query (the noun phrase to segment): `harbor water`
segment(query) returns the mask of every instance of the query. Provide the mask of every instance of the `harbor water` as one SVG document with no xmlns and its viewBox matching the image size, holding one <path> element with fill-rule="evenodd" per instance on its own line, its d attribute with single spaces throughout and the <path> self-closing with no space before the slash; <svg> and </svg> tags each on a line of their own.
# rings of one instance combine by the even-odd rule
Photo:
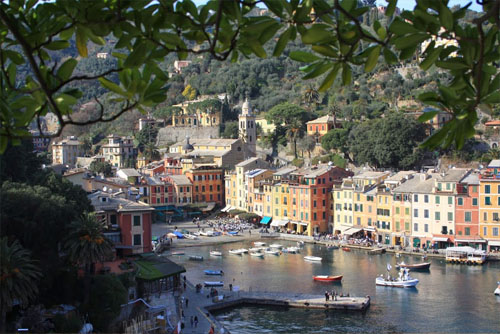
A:
<svg viewBox="0 0 500 334">
<path fill-rule="evenodd" d="M 231 333 L 324 333 L 328 332 L 369 333 L 500 333 L 500 298 L 492 294 L 500 277 L 500 262 L 489 262 L 482 266 L 473 266 L 446 264 L 444 259 L 428 258 L 432 264 L 429 272 L 411 272 L 411 276 L 420 279 L 417 288 L 405 289 L 375 286 L 375 278 L 381 274 L 386 274 L 388 262 L 393 267 L 391 275 L 397 275 L 395 268 L 397 262 L 414 263 L 422 262 L 422 256 L 402 256 L 398 259 L 392 254 L 371 255 L 362 249 L 349 252 L 328 249 L 323 245 L 306 244 L 299 254 L 266 255 L 263 259 L 247 255 L 234 255 L 227 253 L 231 249 L 254 247 L 249 241 L 213 246 L 191 247 L 185 248 L 185 256 L 165 256 L 186 267 L 188 279 L 194 284 L 212 280 L 223 280 L 227 289 L 229 282 L 243 290 L 324 294 L 326 290 L 356 296 L 370 295 L 373 303 L 365 313 L 248 306 L 225 310 L 215 315 Z M 312 275 L 343 275 L 342 283 L 326 283 L 313 281 Z M 203 269 L 224 270 L 225 276 L 205 276 Z M 318 263 L 305 261 L 307 255 L 322 257 L 322 262 Z M 205 258 L 202 262 L 188 261 L 189 255 L 200 255 Z M 270 243 L 277 243 L 287 246 L 295 246 L 294 242 L 274 240 Z M 223 257 L 213 257 L 208 254 L 212 250 L 218 250 L 223 253 Z"/>
</svg>

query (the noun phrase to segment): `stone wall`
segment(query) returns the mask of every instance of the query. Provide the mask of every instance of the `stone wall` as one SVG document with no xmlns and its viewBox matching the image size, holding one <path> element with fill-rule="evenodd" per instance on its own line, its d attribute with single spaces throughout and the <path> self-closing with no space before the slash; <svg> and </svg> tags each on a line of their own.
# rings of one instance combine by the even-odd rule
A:
<svg viewBox="0 0 500 334">
<path fill-rule="evenodd" d="M 165 147 L 169 144 L 174 143 L 185 140 L 186 136 L 188 136 L 192 139 L 201 139 L 220 138 L 220 130 L 219 126 L 205 127 L 175 127 L 169 126 L 160 129 L 158 135 L 158 139 L 157 146 L 161 148 L 161 147 Z"/>
</svg>

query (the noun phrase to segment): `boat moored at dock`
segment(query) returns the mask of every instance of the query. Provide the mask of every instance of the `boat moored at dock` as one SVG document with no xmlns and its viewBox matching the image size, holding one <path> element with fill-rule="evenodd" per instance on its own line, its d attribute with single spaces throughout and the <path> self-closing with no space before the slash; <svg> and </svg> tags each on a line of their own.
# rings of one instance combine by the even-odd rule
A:
<svg viewBox="0 0 500 334">
<path fill-rule="evenodd" d="M 222 252 L 218 251 L 210 251 L 210 255 L 213 256 L 222 256 Z"/>
<path fill-rule="evenodd" d="M 250 254 L 249 252 L 250 256 L 262 258 L 264 257 L 264 254 L 259 252 L 250 252 Z"/>
<path fill-rule="evenodd" d="M 267 254 L 279 256 L 280 255 L 280 251 L 276 249 L 271 249 L 269 248 L 264 251 L 266 255 Z"/>
<path fill-rule="evenodd" d="M 399 272 L 399 276 L 397 278 L 391 277 L 388 272 L 387 278 L 382 275 L 378 276 L 375 281 L 376 285 L 381 286 L 393 287 L 406 288 L 416 287 L 420 280 L 410 277 L 408 268 L 401 268 Z M 390 266 L 388 266 L 388 270 L 390 270 Z"/>
<path fill-rule="evenodd" d="M 224 284 L 224 282 L 222 281 L 205 281 L 204 284 L 205 287 L 212 287 L 223 286 Z"/>
<path fill-rule="evenodd" d="M 396 264 L 396 267 L 402 268 L 406 268 L 410 269 L 414 271 L 425 271 L 430 269 L 430 267 L 431 263 L 429 262 L 420 263 L 416 264 L 406 264 L 403 262 Z"/>
<path fill-rule="evenodd" d="M 194 261 L 202 261 L 204 260 L 203 256 L 193 255 L 191 256 L 189 256 L 189 260 Z"/>
<path fill-rule="evenodd" d="M 498 281 L 497 284 L 498 285 L 495 291 L 494 292 L 495 295 L 500 295 L 500 281 Z"/>
<path fill-rule="evenodd" d="M 343 277 L 342 275 L 333 276 L 323 275 L 315 275 L 317 276 L 313 276 L 313 280 L 318 281 L 324 282 L 341 281 Z"/>
<path fill-rule="evenodd" d="M 271 248 L 280 249 L 284 246 L 280 244 L 271 244 L 269 247 Z"/>
<path fill-rule="evenodd" d="M 446 250 L 446 262 L 449 263 L 465 264 L 472 265 L 479 264 L 479 265 L 483 264 L 486 260 L 486 255 L 485 251 L 476 249 L 469 246 L 460 246 L 458 247 L 448 247 Z"/>
<path fill-rule="evenodd" d="M 321 262 L 322 260 L 322 258 L 321 257 L 309 256 L 305 256 L 304 259 L 308 261 L 315 262 Z"/>
<path fill-rule="evenodd" d="M 254 244 L 253 242 L 254 246 L 258 247 L 262 247 L 266 245 L 266 243 L 264 242 L 254 242 Z"/>
<path fill-rule="evenodd" d="M 204 270 L 205 275 L 214 275 L 223 276 L 224 274 L 225 273 L 221 270 Z"/>
</svg>

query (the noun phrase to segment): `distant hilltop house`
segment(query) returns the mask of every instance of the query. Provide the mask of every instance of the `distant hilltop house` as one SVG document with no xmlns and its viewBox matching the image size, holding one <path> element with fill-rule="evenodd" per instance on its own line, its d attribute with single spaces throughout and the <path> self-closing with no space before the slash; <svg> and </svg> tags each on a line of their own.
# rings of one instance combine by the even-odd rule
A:
<svg viewBox="0 0 500 334">
<path fill-rule="evenodd" d="M 96 58 L 101 59 L 107 59 L 109 55 L 108 53 L 97 53 Z"/>
<path fill-rule="evenodd" d="M 123 168 L 128 160 L 136 159 L 137 155 L 137 150 L 134 146 L 133 141 L 133 137 L 122 137 L 111 134 L 107 136 L 108 143 L 103 145 L 100 150 L 100 154 L 104 156 L 107 162 L 108 162 L 113 166 Z"/>
<path fill-rule="evenodd" d="M 385 13 L 387 9 L 387 7 L 385 6 L 377 6 L 377 9 L 380 14 L 385 14 Z M 396 7 L 394 13 L 394 15 L 400 15 L 400 9 Z"/>
<path fill-rule="evenodd" d="M 442 46 L 446 47 L 451 46 L 458 47 L 458 43 L 456 40 L 452 40 L 443 38 L 437 38 L 433 35 L 432 38 L 422 42 L 420 49 L 421 51 L 421 57 L 424 53 L 427 48 L 433 41 L 435 42 L 434 49 L 439 47 Z M 457 55 L 456 51 L 450 53 L 448 57 L 456 57 Z M 443 33 L 444 31 L 442 28 L 439 32 L 439 33 Z M 422 61 L 424 57 L 422 57 L 422 59 Z"/>
<path fill-rule="evenodd" d="M 500 120 L 492 120 L 485 123 L 485 128 L 489 136 L 487 136 L 487 141 L 490 147 L 493 148 L 498 148 L 500 145 Z"/>
<path fill-rule="evenodd" d="M 429 134 L 429 135 L 434 133 L 436 131 L 443 127 L 449 120 L 451 120 L 452 116 L 450 113 L 442 112 L 444 111 L 439 111 L 434 117 L 424 123 L 428 125 L 427 133 Z M 411 115 L 415 117 L 416 118 L 420 117 L 421 115 L 425 113 L 434 111 L 435 109 L 428 107 L 421 110 L 423 111 L 409 113 L 409 115 Z"/>
<path fill-rule="evenodd" d="M 75 136 L 71 136 L 64 139 L 52 143 L 52 165 L 69 165 L 74 166 L 76 163 L 77 157 L 83 155 L 82 143 Z"/>
<path fill-rule="evenodd" d="M 192 61 L 182 60 L 177 60 L 174 62 L 174 66 L 176 73 L 182 74 L 182 69 L 188 66 L 192 63 Z"/>
<path fill-rule="evenodd" d="M 338 119 L 334 116 L 330 115 L 324 116 L 311 121 L 307 122 L 307 134 L 314 137 L 316 139 L 316 143 L 321 143 L 321 137 L 325 135 L 328 131 L 334 128 L 340 128 L 341 125 Z"/>
<path fill-rule="evenodd" d="M 172 106 L 180 108 L 179 112 L 172 115 L 172 125 L 176 127 L 181 127 L 194 126 L 199 127 L 218 126 L 221 124 L 222 118 L 221 103 L 219 99 L 200 98 L 200 99 L 185 102 Z"/>
</svg>

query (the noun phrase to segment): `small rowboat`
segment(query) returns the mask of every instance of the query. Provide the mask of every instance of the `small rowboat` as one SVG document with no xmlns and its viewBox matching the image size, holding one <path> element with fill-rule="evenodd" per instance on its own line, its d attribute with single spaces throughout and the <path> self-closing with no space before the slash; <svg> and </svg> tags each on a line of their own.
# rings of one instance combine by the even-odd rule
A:
<svg viewBox="0 0 500 334">
<path fill-rule="evenodd" d="M 280 255 L 280 251 L 275 249 L 266 249 L 265 252 L 267 254 L 275 255 L 279 256 Z"/>
<path fill-rule="evenodd" d="M 342 250 L 348 252 L 352 251 L 351 250 L 351 249 L 347 247 L 343 247 Z"/>
<path fill-rule="evenodd" d="M 333 276 L 321 275 L 315 275 L 317 276 L 313 276 L 313 280 L 318 281 L 328 282 L 335 281 L 341 281 L 343 277 L 342 275 Z"/>
<path fill-rule="evenodd" d="M 267 244 L 264 242 L 254 242 L 254 244 L 253 242 L 254 246 L 259 247 L 265 246 Z"/>
<path fill-rule="evenodd" d="M 230 254 L 241 255 L 247 251 L 248 250 L 242 249 L 233 249 L 229 250 L 229 252 Z"/>
<path fill-rule="evenodd" d="M 203 259 L 203 256 L 198 256 L 192 255 L 194 256 L 189 256 L 189 260 L 196 261 L 203 261 L 204 257 Z"/>
<path fill-rule="evenodd" d="M 263 258 L 264 256 L 264 254 L 259 252 L 250 252 L 250 255 L 254 257 L 258 257 Z"/>
<path fill-rule="evenodd" d="M 419 271 L 429 270 L 431 264 L 430 262 L 426 262 L 417 264 L 406 264 L 403 262 L 400 263 L 395 266 L 401 268 L 406 268 L 410 269 L 414 271 Z"/>
<path fill-rule="evenodd" d="M 264 248 L 260 247 L 253 247 L 255 248 L 250 248 L 249 251 L 252 252 L 259 252 Z"/>
<path fill-rule="evenodd" d="M 287 248 L 283 248 L 282 252 L 283 251 L 285 253 L 295 254 L 299 252 L 299 249 L 296 247 L 289 247 Z"/>
<path fill-rule="evenodd" d="M 204 283 L 205 287 L 209 287 L 222 286 L 224 285 L 224 282 L 222 281 L 205 281 Z"/>
<path fill-rule="evenodd" d="M 305 256 L 304 259 L 308 261 L 319 262 L 323 261 L 322 260 L 322 258 L 321 257 L 309 256 Z"/>
<path fill-rule="evenodd" d="M 383 277 L 377 277 L 376 280 L 376 285 L 383 286 L 393 287 L 406 288 L 416 287 L 416 285 L 420 282 L 418 281 L 420 280 L 411 278 L 402 280 L 403 279 L 388 280 Z"/>
<path fill-rule="evenodd" d="M 500 295 L 500 281 L 496 283 L 498 284 L 498 286 L 496 290 L 494 292 L 495 295 Z"/>
<path fill-rule="evenodd" d="M 210 251 L 210 255 L 213 256 L 222 256 L 222 252 L 218 251 Z"/>
<path fill-rule="evenodd" d="M 271 243 L 270 248 L 281 249 L 283 246 L 280 244 L 272 244 Z"/>
<path fill-rule="evenodd" d="M 221 270 L 204 270 L 205 275 L 220 275 L 220 276 L 224 275 L 224 272 Z"/>
</svg>

